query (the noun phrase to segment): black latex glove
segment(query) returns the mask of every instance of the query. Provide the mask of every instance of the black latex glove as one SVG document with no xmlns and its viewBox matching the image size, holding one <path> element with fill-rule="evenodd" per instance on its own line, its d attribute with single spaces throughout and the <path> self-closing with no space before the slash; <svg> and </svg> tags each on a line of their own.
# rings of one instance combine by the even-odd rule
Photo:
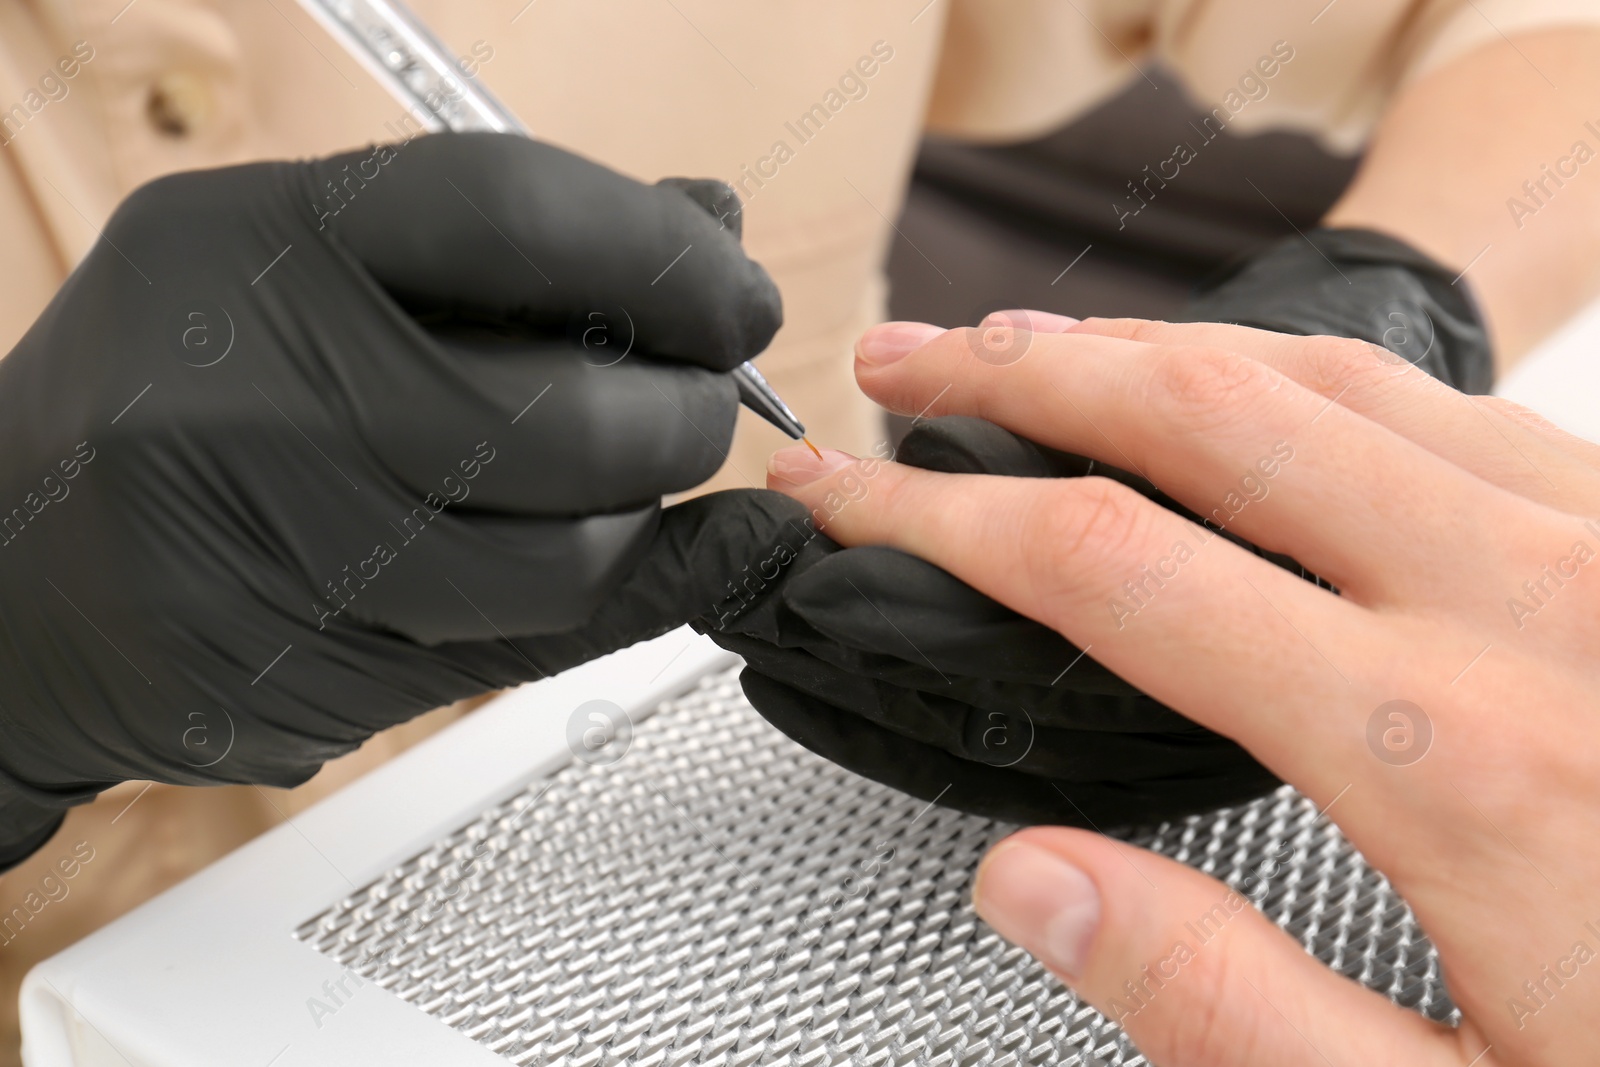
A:
<svg viewBox="0 0 1600 1067">
<path fill-rule="evenodd" d="M 1178 816 L 1261 795 L 1277 780 L 1238 746 L 1144 696 L 1049 630 L 988 599 L 933 565 L 881 546 L 842 550 L 819 534 L 765 589 L 745 591 L 699 625 L 749 661 L 742 682 L 751 700 L 770 721 L 799 742 L 846 767 L 925 799 L 1001 819 L 1109 828 Z M 1384 346 L 1458 388 L 1481 391 L 1490 385 L 1492 363 L 1484 328 L 1470 300 L 1447 271 L 1398 241 L 1373 232 L 1320 230 L 1270 247 L 1218 276 L 1180 320 L 1232 322 L 1293 333 L 1354 335 Z M 1115 478 L 1196 522 L 1201 520 L 1134 474 L 1032 444 L 982 420 L 954 417 L 922 422 L 907 436 L 897 459 L 929 470 L 1034 477 L 1101 475 Z M 1314 581 L 1288 557 L 1261 553 Z"/>
<path fill-rule="evenodd" d="M 1493 387 L 1493 355 L 1484 323 L 1463 277 L 1398 239 L 1372 230 L 1320 228 L 1279 241 L 1243 258 L 1208 281 L 1182 313 L 1171 320 L 1178 322 L 1225 322 L 1290 334 L 1352 337 L 1378 344 L 1461 392 L 1484 395 Z"/>
<path fill-rule="evenodd" d="M 737 390 L 726 371 L 766 347 L 782 318 L 777 290 L 713 211 L 729 190 L 717 182 L 641 184 L 554 148 L 507 135 L 443 135 L 308 163 L 268 163 L 169 177 L 134 192 L 0 372 L 0 865 L 19 859 L 51 832 L 66 808 L 123 779 L 293 786 L 376 731 L 467 695 L 539 677 L 684 623 L 792 516 L 781 500 L 763 492 L 720 494 L 662 512 L 661 494 L 692 488 L 719 468 L 734 426 Z"/>
</svg>

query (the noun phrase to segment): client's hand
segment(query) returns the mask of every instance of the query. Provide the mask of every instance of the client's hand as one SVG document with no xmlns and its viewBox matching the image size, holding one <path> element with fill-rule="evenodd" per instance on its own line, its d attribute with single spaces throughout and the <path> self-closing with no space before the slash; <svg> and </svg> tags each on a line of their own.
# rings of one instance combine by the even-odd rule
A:
<svg viewBox="0 0 1600 1067">
<path fill-rule="evenodd" d="M 1146 693 L 1228 737 L 1317 802 L 1410 903 L 1438 949 L 1463 1021 L 1458 1031 L 1435 1025 L 1327 971 L 1231 890 L 1187 867 L 1080 830 L 1031 829 L 997 846 L 980 872 L 976 894 L 981 913 L 1128 1030 L 1149 1057 L 1166 1066 L 1396 1063 L 1478 1065 L 1590 1063 L 1600 1020 L 1600 857 L 1587 844 L 1600 817 L 1600 645 L 1600 572 L 1590 575 L 1599 537 L 1600 451 L 1504 401 L 1464 396 L 1365 342 L 1282 336 L 1231 326 L 1089 320 L 1057 335 L 1033 334 L 1012 363 L 981 359 L 968 331 L 951 331 L 915 348 L 875 331 L 862 340 L 858 378 L 867 393 L 896 412 L 979 415 L 1042 444 L 1137 471 L 1195 514 L 1227 508 L 1231 530 L 1328 578 L 1340 594 L 1305 581 L 1114 481 L 1098 477 L 1040 480 L 936 473 L 831 454 L 822 465 L 791 449 L 775 457 L 771 482 L 807 504 L 839 543 L 889 545 L 922 557 L 1060 634 Z"/>
</svg>

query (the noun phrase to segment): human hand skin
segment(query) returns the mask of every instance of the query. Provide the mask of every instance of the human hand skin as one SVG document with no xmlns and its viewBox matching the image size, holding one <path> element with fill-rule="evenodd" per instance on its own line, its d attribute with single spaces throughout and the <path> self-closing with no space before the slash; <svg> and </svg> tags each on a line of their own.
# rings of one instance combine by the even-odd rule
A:
<svg viewBox="0 0 1600 1067">
<path fill-rule="evenodd" d="M 1600 1014 L 1600 857 L 1585 847 L 1600 816 L 1600 726 L 1596 722 L 1600 589 L 1589 572 L 1600 530 L 1600 451 L 1504 400 L 1462 396 L 1366 342 L 1282 336 L 1230 326 L 1033 317 L 1034 334 L 990 323 L 976 331 L 890 323 L 868 332 L 857 349 L 857 377 L 865 392 L 894 412 L 979 415 L 1037 442 L 1136 470 L 1198 514 L 1210 514 L 1251 473 L 1270 488 L 1236 513 L 1229 529 L 1330 579 L 1340 594 L 1311 585 L 1106 478 L 1031 480 L 934 473 L 828 453 L 821 464 L 790 448 L 773 457 L 768 484 L 796 496 L 842 544 L 887 544 L 923 557 L 1061 634 L 1149 694 L 1236 741 L 1318 804 L 1410 903 L 1437 948 L 1463 1023 L 1456 1030 L 1432 1023 L 1327 970 L 1253 908 L 1240 907 L 1214 938 L 1200 944 L 1185 925 L 1240 897 L 1191 868 L 1086 831 L 1034 827 L 998 844 L 981 866 L 974 895 L 981 915 L 1127 1030 L 1151 1061 L 1170 1067 L 1318 1064 L 1555 1065 L 1591 1063 Z M 1124 582 L 1183 542 L 1193 553 L 1120 630 L 1111 611 Z M 1431 745 L 1416 759 L 1384 748 L 1384 704 L 1410 700 L 1431 727 Z M 1177 972 L 1155 988 L 1145 967 Z M 850 476 L 867 487 L 845 496 L 839 484 Z M 1126 982 L 1154 991 L 1131 999 Z"/>
</svg>

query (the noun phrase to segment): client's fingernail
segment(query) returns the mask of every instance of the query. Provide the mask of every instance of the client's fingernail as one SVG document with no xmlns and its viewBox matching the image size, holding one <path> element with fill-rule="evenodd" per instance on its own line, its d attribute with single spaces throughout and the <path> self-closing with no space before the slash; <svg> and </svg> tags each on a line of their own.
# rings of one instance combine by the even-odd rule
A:
<svg viewBox="0 0 1600 1067">
<path fill-rule="evenodd" d="M 788 447 L 773 453 L 768 464 L 768 485 L 780 489 L 782 485 L 802 486 L 856 462 L 856 458 L 848 453 L 831 449 L 822 449 L 820 457 L 803 444 Z"/>
<path fill-rule="evenodd" d="M 1081 320 L 1067 316 L 1035 310 L 1014 309 L 992 312 L 980 323 L 980 327 L 997 326 L 1010 326 L 1014 328 L 1025 329 L 1035 333 L 1063 333 L 1078 324 Z"/>
<path fill-rule="evenodd" d="M 980 916 L 1001 935 L 1029 952 L 1050 968 L 1073 979 L 1081 976 L 1087 961 L 1088 951 L 1100 917 L 1100 897 L 1096 885 L 1084 872 L 1052 852 L 1025 841 L 1013 841 L 1000 843 L 982 863 L 974 891 L 974 904 Z"/>
<path fill-rule="evenodd" d="M 912 322 L 889 322 L 871 328 L 863 334 L 857 345 L 857 355 L 864 362 L 875 365 L 884 365 L 896 361 L 947 331 L 931 324 Z"/>
</svg>

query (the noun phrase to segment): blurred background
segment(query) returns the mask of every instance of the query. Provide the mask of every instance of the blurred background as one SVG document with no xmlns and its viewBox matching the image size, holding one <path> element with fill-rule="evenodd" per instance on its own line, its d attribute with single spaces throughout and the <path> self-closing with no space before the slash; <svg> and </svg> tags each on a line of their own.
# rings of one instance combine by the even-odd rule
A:
<svg viewBox="0 0 1600 1067">
<path fill-rule="evenodd" d="M 974 324 L 990 311 L 1022 307 L 1073 315 L 1161 317 L 1183 304 L 1194 284 L 1232 256 L 1296 231 L 1313 229 L 1353 176 L 1358 160 L 1330 156 L 1307 137 L 1276 132 L 1248 138 L 1223 134 L 1207 144 L 1198 132 L 1201 115 L 1172 80 L 1155 69 L 1100 109 L 1040 140 L 1001 147 L 975 147 L 930 138 L 924 142 L 890 259 L 891 317 L 931 322 L 948 327 Z M 1204 145 L 1182 169 L 1182 180 L 1159 187 L 1147 206 L 1119 221 L 1118 211 L 1140 208 L 1127 183 L 1172 155 L 1176 143 Z"/>
<path fill-rule="evenodd" d="M 1194 285 L 1237 255 L 1291 233 L 1313 229 L 1353 176 L 1360 158 L 1332 156 L 1306 136 L 1274 132 L 1246 138 L 1227 133 L 1205 144 L 1182 169 L 1182 180 L 1169 183 L 1132 216 L 1118 214 L 1140 206 L 1129 189 L 1129 179 L 1173 155 L 1174 144 L 1202 144 L 1198 112 L 1172 79 L 1154 67 L 1120 96 L 1052 134 L 1028 143 L 986 148 L 931 138 L 924 141 L 889 260 L 891 318 L 931 322 L 946 327 L 973 325 L 995 309 L 1029 308 L 1082 317 L 1093 315 L 1162 318 L 1185 303 Z M 1600 308 L 1598 302 L 1548 339 L 1500 381 L 1494 392 L 1528 405 L 1573 433 L 1600 442 L 1600 358 Z M 910 420 L 890 417 L 897 438 Z"/>
<path fill-rule="evenodd" d="M 1332 156 L 1307 136 L 1275 132 L 1245 138 L 1226 133 L 1207 143 L 1199 129 L 1204 113 L 1193 105 L 1173 79 L 1156 68 L 1101 108 L 1039 140 L 990 148 L 929 137 L 923 143 L 889 257 L 890 317 L 952 327 L 974 325 L 992 311 L 1025 307 L 1085 318 L 1090 315 L 1163 318 L 1183 305 L 1196 284 L 1234 257 L 1298 230 L 1312 230 L 1351 180 L 1360 158 Z M 1130 178 L 1168 158 L 1180 142 L 1203 145 L 1182 170 L 1182 180 L 1140 188 L 1145 207 L 1130 189 Z M 891 438 L 901 437 L 912 420 L 889 415 Z"/>
</svg>

